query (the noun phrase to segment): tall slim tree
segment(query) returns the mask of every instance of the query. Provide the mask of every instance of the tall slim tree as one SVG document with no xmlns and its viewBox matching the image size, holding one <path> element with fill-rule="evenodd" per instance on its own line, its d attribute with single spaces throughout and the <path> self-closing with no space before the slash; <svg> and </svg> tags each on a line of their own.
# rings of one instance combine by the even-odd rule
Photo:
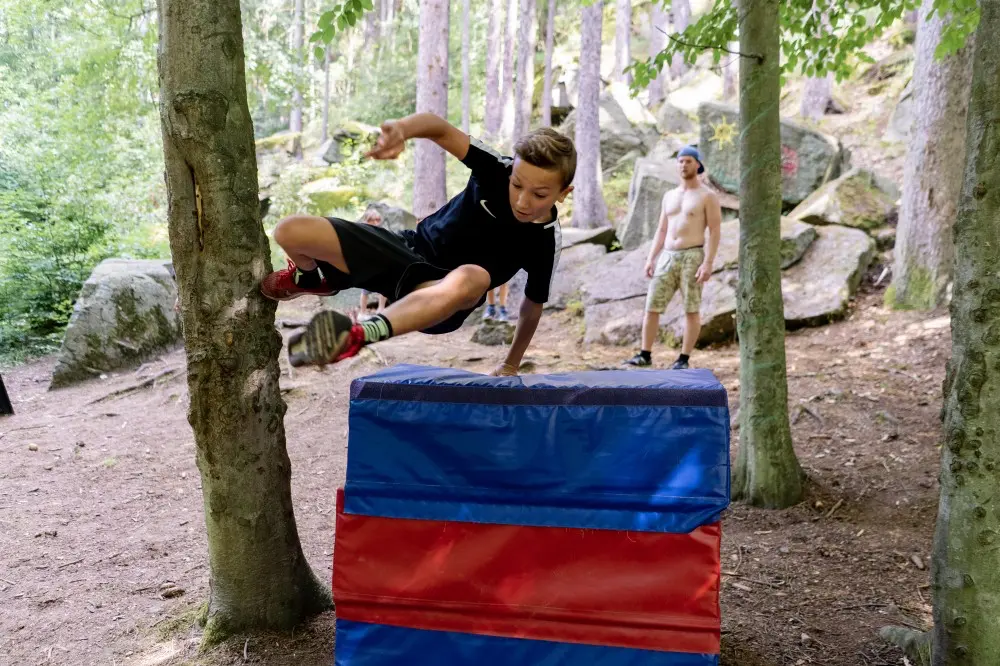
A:
<svg viewBox="0 0 1000 666">
<path fill-rule="evenodd" d="M 992 42 L 1000 32 L 1000 1 L 986 0 L 980 3 L 981 15 L 974 43 L 974 65 L 965 146 L 966 165 L 954 229 L 956 260 L 951 316 L 952 348 L 944 391 L 944 424 L 945 436 L 940 473 L 941 491 L 932 560 L 932 587 L 934 602 L 934 665 L 981 666 L 1000 664 L 1000 555 L 1000 511 L 997 504 L 997 470 L 1000 463 L 1000 316 L 1000 116 L 1000 52 Z"/>
<path fill-rule="evenodd" d="M 503 34 L 504 24 L 503 20 L 505 0 L 489 0 L 487 38 L 486 66 L 485 115 L 484 121 L 486 138 L 491 143 L 497 143 L 500 137 L 503 103 L 501 92 L 501 70 L 503 51 Z"/>
<path fill-rule="evenodd" d="M 782 198 L 779 103 L 780 91 L 779 0 L 740 0 L 740 53 L 749 54 L 740 58 L 740 196 L 741 210 L 737 323 L 740 351 L 740 447 L 732 478 L 732 496 L 758 506 L 777 508 L 793 505 L 802 497 L 802 472 L 792 446 L 788 416 L 785 335 L 780 266 L 780 222 Z"/>
<path fill-rule="evenodd" d="M 515 141 L 527 131 L 530 125 L 535 75 L 535 40 L 537 32 L 536 7 L 536 0 L 520 0 L 520 10 L 516 77 L 515 86 L 515 115 L 512 139 Z"/>
<path fill-rule="evenodd" d="M 674 32 L 678 34 L 684 32 L 690 24 L 691 14 L 690 0 L 673 0 L 671 3 L 671 18 Z M 683 58 L 680 54 L 675 54 L 671 66 L 671 76 L 674 78 L 679 78 L 687 71 L 688 67 Z"/>
<path fill-rule="evenodd" d="M 329 136 L 329 110 L 331 94 L 330 89 L 330 72 L 331 58 L 329 45 L 324 46 L 324 84 L 323 97 L 322 120 L 322 142 L 326 142 Z"/>
<path fill-rule="evenodd" d="M 573 197 L 573 222 L 576 227 L 589 228 L 601 226 L 607 223 L 607 209 L 602 190 L 599 108 L 601 82 L 600 77 L 600 65 L 603 1 L 599 0 L 581 9 L 581 43 L 578 100 L 575 125 L 575 142 L 578 155 L 577 172 Z"/>
<path fill-rule="evenodd" d="M 632 7 L 631 0 L 617 0 L 616 5 L 615 60 L 613 70 L 613 77 L 631 84 L 631 74 L 625 70 L 631 62 L 631 35 Z"/>
<path fill-rule="evenodd" d="M 546 30 L 543 72 L 543 90 L 541 104 L 542 126 L 552 126 L 552 105 L 553 83 L 552 60 L 554 47 L 555 17 L 557 9 L 555 0 L 549 0 L 546 15 Z"/>
<path fill-rule="evenodd" d="M 515 105 L 514 96 L 514 85 L 516 58 L 515 46 L 518 22 L 518 0 L 507 0 L 506 11 L 506 24 L 503 59 L 502 83 L 501 88 L 502 128 L 501 132 L 506 143 L 511 143 L 514 126 Z"/>
<path fill-rule="evenodd" d="M 448 111 L 448 54 L 449 32 L 449 0 L 420 0 L 416 110 L 420 112 L 430 112 L 446 118 Z M 415 151 L 415 170 L 413 203 L 414 213 L 420 219 L 441 207 L 447 201 L 445 152 L 430 140 L 418 139 Z"/>
<path fill-rule="evenodd" d="M 954 251 L 952 228 L 959 197 L 965 154 L 965 125 L 971 78 L 972 45 L 968 44 L 956 53 L 939 60 L 934 56 L 947 18 L 937 13 L 930 17 L 935 0 L 924 0 L 920 10 L 916 41 L 916 61 L 913 77 L 915 114 L 904 167 L 903 193 L 894 254 L 893 282 L 886 294 L 886 301 L 890 306 L 903 309 L 933 309 L 944 301 L 947 285 L 951 280 Z"/>
<path fill-rule="evenodd" d="M 462 118 L 461 122 L 462 130 L 468 134 L 470 130 L 470 48 L 470 0 L 463 0 L 462 13 L 462 63 L 461 67 L 462 85 Z"/>
<path fill-rule="evenodd" d="M 650 6 L 650 20 L 649 53 L 651 57 L 663 50 L 667 40 L 666 33 L 669 22 L 669 15 L 663 8 L 659 2 L 653 1 Z M 654 106 L 666 99 L 665 84 L 669 77 L 669 71 L 660 71 L 649 83 L 649 105 Z"/>
<path fill-rule="evenodd" d="M 286 408 L 278 389 L 280 338 L 274 327 L 275 304 L 261 297 L 258 284 L 270 269 L 270 250 L 260 221 L 254 141 L 247 96 L 239 0 L 159 0 L 159 66 L 160 108 L 168 201 L 168 231 L 183 323 L 190 401 L 188 418 L 193 430 L 204 497 L 211 585 L 204 639 L 210 643 L 243 629 L 288 628 L 333 605 L 327 590 L 320 584 L 303 556 L 294 520 L 283 418 Z"/>
<path fill-rule="evenodd" d="M 291 35 L 291 45 L 295 67 L 295 84 L 293 89 L 292 104 L 290 113 L 289 132 L 299 135 L 294 138 L 294 153 L 297 159 L 302 159 L 302 140 L 301 135 L 303 128 L 303 103 L 302 87 L 304 83 L 303 65 L 304 55 L 304 0 L 294 0 L 294 11 Z"/>
</svg>

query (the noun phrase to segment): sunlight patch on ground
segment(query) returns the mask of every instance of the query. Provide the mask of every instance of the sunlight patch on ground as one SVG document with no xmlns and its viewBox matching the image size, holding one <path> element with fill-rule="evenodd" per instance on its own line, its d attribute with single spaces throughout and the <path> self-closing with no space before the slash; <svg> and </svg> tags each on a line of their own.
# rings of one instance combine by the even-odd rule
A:
<svg viewBox="0 0 1000 666">
<path fill-rule="evenodd" d="M 169 662 L 183 653 L 183 647 L 178 641 L 173 640 L 158 644 L 145 653 L 134 657 L 132 661 L 127 662 L 128 666 L 165 666 Z"/>
</svg>

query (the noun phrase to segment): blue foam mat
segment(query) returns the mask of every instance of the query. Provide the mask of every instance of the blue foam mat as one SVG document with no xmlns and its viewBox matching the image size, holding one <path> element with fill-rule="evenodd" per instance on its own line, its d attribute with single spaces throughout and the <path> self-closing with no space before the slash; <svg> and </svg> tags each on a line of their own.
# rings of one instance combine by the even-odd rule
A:
<svg viewBox="0 0 1000 666">
<path fill-rule="evenodd" d="M 729 502 L 729 413 L 724 389 L 709 371 L 619 371 L 495 378 L 462 371 L 402 365 L 356 381 L 352 387 L 345 511 L 350 513 L 389 517 L 528 525 L 682 532 L 716 521 Z"/>
<path fill-rule="evenodd" d="M 719 655 L 682 653 L 587 645 L 414 629 L 356 622 L 337 619 L 336 624 L 336 666 L 671 666 L 719 666 Z"/>
</svg>

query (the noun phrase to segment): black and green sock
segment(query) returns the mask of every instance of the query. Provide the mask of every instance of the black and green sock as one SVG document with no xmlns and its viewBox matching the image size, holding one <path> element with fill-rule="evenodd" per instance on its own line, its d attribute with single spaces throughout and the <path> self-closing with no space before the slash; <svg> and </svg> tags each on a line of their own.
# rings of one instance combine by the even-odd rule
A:
<svg viewBox="0 0 1000 666">
<path fill-rule="evenodd" d="M 373 317 L 365 321 L 360 323 L 364 332 L 365 343 L 369 344 L 390 338 L 393 334 L 392 326 L 388 319 L 382 314 L 378 314 Z"/>
</svg>

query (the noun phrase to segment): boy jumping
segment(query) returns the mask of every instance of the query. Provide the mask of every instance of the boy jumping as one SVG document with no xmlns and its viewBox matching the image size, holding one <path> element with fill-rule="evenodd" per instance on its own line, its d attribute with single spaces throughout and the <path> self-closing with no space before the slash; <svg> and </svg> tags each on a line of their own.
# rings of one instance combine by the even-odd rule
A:
<svg viewBox="0 0 1000 666">
<path fill-rule="evenodd" d="M 424 220 L 414 230 L 396 233 L 382 227 L 308 215 L 293 215 L 279 222 L 273 236 L 289 257 L 289 268 L 269 274 L 262 282 L 262 293 L 273 300 L 286 300 L 309 294 L 325 296 L 353 286 L 386 295 L 391 305 L 368 321 L 357 323 L 338 311 L 325 311 L 315 315 L 305 329 L 289 338 L 289 359 L 292 366 L 331 364 L 357 354 L 362 346 L 414 331 L 436 334 L 457 330 L 472 311 L 481 305 L 487 291 L 507 283 L 522 267 L 529 274 L 512 344 L 504 362 L 493 371 L 493 375 L 515 375 L 541 317 L 561 243 L 556 205 L 569 195 L 576 167 L 576 153 L 572 140 L 547 127 L 525 134 L 514 146 L 514 158 L 501 156 L 434 114 L 422 113 L 384 123 L 376 146 L 367 156 L 376 159 L 395 159 L 404 150 L 407 139 L 428 138 L 463 162 L 472 172 L 465 190 Z"/>
</svg>

